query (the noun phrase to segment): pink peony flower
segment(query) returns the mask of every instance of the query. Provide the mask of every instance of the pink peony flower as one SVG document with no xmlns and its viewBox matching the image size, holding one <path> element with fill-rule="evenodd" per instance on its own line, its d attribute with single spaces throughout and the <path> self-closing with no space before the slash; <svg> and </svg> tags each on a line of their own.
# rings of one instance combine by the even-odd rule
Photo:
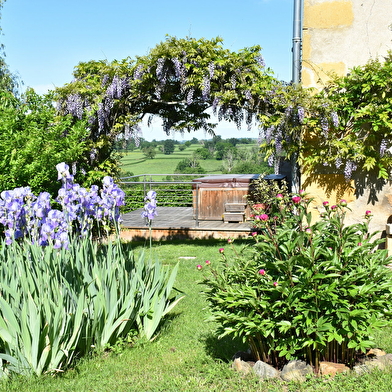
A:
<svg viewBox="0 0 392 392">
<path fill-rule="evenodd" d="M 328 207 L 329 205 L 329 201 L 324 201 L 323 204 L 324 207 Z"/>
<path fill-rule="evenodd" d="M 278 286 L 278 282 L 274 282 L 273 284 L 275 288 L 276 287 Z"/>
<path fill-rule="evenodd" d="M 251 235 L 253 237 L 257 236 L 257 232 L 252 232 Z"/>
<path fill-rule="evenodd" d="M 206 265 L 210 265 L 211 264 L 210 260 L 207 260 L 205 261 Z"/>
<path fill-rule="evenodd" d="M 293 195 L 292 200 L 294 204 L 299 204 L 301 201 L 301 197 L 299 196 L 294 196 Z"/>
<path fill-rule="evenodd" d="M 200 265 L 200 264 L 195 267 L 199 270 L 201 270 L 203 268 L 202 265 Z"/>
<path fill-rule="evenodd" d="M 331 210 L 333 210 L 337 209 L 337 205 L 332 205 L 331 208 Z"/>
<path fill-rule="evenodd" d="M 280 194 L 277 194 L 276 198 L 280 200 L 284 199 L 283 198 L 283 195 L 279 193 Z"/>
<path fill-rule="evenodd" d="M 226 241 L 230 244 L 233 243 L 234 240 L 230 238 Z"/>
<path fill-rule="evenodd" d="M 219 253 L 223 254 L 224 252 L 224 248 L 219 248 Z"/>
<path fill-rule="evenodd" d="M 259 214 L 259 219 L 263 221 L 267 221 L 269 218 L 267 214 L 261 214 L 260 216 Z"/>
<path fill-rule="evenodd" d="M 368 209 L 365 213 L 366 218 L 367 217 L 371 215 L 371 211 L 369 210 Z"/>
<path fill-rule="evenodd" d="M 346 207 L 347 205 L 347 201 L 344 199 L 343 198 L 340 202 L 340 204 L 342 207 Z"/>
<path fill-rule="evenodd" d="M 266 273 L 264 269 L 261 269 L 257 272 L 261 275 L 264 276 Z"/>
</svg>

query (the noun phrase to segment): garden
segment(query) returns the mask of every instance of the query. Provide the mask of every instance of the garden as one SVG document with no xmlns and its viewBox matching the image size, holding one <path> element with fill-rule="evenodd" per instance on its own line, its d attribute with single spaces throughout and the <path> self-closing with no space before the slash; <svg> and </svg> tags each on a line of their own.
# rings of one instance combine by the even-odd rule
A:
<svg viewBox="0 0 392 392">
<path fill-rule="evenodd" d="M 359 192 L 369 188 L 371 201 L 376 201 L 379 189 L 390 180 L 392 121 L 389 84 L 392 73 L 392 55 L 353 69 L 349 75 L 334 79 L 319 93 L 277 80 L 265 64 L 258 46 L 235 52 L 224 49 L 222 39 L 167 38 L 146 55 L 131 59 L 79 63 L 75 68 L 73 81 L 42 96 L 30 89 L 21 95 L 18 78 L 9 71 L 0 52 L 0 391 L 78 390 L 159 391 L 298 391 L 389 390 L 392 379 L 390 356 L 392 352 L 391 259 L 378 233 L 369 232 L 372 210 L 356 211 L 357 223 L 347 224 L 349 205 L 345 199 L 323 200 L 315 218 L 312 196 L 305 191 L 260 180 L 249 199 L 254 229 L 247 239 L 157 242 L 148 237 L 144 243 L 121 241 L 121 218 L 130 189 L 119 187 L 121 176 L 140 169 L 139 175 L 157 166 L 162 174 L 177 176 L 195 168 L 209 172 L 235 172 L 245 158 L 265 169 L 263 159 L 276 174 L 283 158 L 309 175 L 328 172 L 340 175 Z M 143 145 L 140 126 L 143 117 L 151 120 L 160 117 L 165 134 L 203 129 L 213 138 L 199 146 Z M 260 130 L 260 151 L 246 147 L 236 156 L 240 148 L 214 134 L 214 119 L 234 122 L 238 128 L 257 126 Z M 279 373 L 290 363 L 301 363 L 306 372 L 301 379 L 286 380 L 281 377 L 261 377 L 253 370 L 262 363 Z M 151 223 L 159 210 L 160 200 L 154 189 L 139 198 L 138 206 L 144 206 L 142 217 Z M 325 362 L 343 366 L 347 371 L 330 378 L 321 371 Z M 384 351 L 384 369 L 374 367 L 374 353 Z M 159 156 L 160 152 L 176 164 L 168 174 Z M 133 144 L 134 151 L 122 151 L 121 146 Z"/>
</svg>

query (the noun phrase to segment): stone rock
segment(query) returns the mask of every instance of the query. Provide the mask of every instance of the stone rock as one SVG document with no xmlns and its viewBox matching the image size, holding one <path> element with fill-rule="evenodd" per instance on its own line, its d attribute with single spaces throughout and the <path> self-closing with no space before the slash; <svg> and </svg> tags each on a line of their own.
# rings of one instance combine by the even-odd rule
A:
<svg viewBox="0 0 392 392">
<path fill-rule="evenodd" d="M 261 379 L 280 378 L 280 372 L 276 369 L 270 365 L 264 362 L 259 360 L 260 361 L 257 361 L 253 367 L 253 370 L 256 375 Z"/>
<path fill-rule="evenodd" d="M 281 372 L 281 378 L 285 381 L 306 381 L 306 376 L 314 373 L 312 366 L 303 361 L 298 360 L 294 360 L 288 362 L 283 368 Z"/>
<path fill-rule="evenodd" d="M 321 361 L 320 364 L 319 371 L 320 375 L 325 376 L 329 376 L 333 377 L 337 374 L 346 372 L 350 370 L 348 367 L 343 364 L 336 363 L 325 361 Z"/>
<path fill-rule="evenodd" d="M 371 349 L 365 354 L 368 356 L 377 356 L 375 357 L 385 356 L 386 354 L 386 352 L 380 349 L 374 348 L 376 349 Z"/>
<path fill-rule="evenodd" d="M 392 354 L 384 354 L 386 355 L 376 356 L 375 358 L 368 360 L 361 364 L 353 367 L 353 371 L 357 374 L 361 374 L 368 373 L 375 369 L 384 370 L 388 367 L 392 367 Z"/>
<path fill-rule="evenodd" d="M 232 365 L 232 368 L 236 371 L 243 374 L 244 375 L 249 374 L 252 370 L 252 366 L 248 363 L 242 360 L 240 359 L 242 358 L 235 358 Z"/>
</svg>

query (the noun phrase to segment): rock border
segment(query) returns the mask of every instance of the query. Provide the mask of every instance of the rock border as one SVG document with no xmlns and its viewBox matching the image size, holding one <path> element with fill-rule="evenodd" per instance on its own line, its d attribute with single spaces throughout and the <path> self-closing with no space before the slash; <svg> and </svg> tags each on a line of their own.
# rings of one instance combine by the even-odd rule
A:
<svg viewBox="0 0 392 392">
<path fill-rule="evenodd" d="M 289 361 L 280 371 L 270 365 L 262 361 L 252 361 L 251 354 L 244 352 L 239 352 L 234 355 L 234 360 L 231 367 L 236 371 L 244 375 L 252 373 L 256 375 L 260 380 L 273 379 L 280 379 L 287 382 L 292 381 L 298 381 L 303 382 L 307 380 L 310 376 L 315 375 L 314 368 L 305 362 L 300 360 L 295 360 Z M 320 362 L 319 376 L 324 377 L 335 377 L 336 374 L 351 372 L 359 375 L 371 372 L 375 369 L 384 370 L 392 367 L 392 354 L 388 354 L 379 349 L 372 349 L 367 352 L 365 358 L 355 365 L 352 370 L 343 364 L 324 361 Z"/>
</svg>

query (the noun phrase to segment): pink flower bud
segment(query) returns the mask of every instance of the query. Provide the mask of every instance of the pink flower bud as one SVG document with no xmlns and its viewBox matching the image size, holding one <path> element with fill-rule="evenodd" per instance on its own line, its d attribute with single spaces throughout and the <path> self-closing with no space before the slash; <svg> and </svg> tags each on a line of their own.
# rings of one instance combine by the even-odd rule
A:
<svg viewBox="0 0 392 392">
<path fill-rule="evenodd" d="M 200 264 L 195 267 L 199 270 L 201 270 L 203 268 L 202 265 L 200 265 Z"/>
<path fill-rule="evenodd" d="M 264 276 L 266 273 L 264 269 L 261 269 L 257 272 L 261 275 Z"/>
<path fill-rule="evenodd" d="M 253 237 L 257 236 L 257 232 L 252 232 L 251 235 Z"/>
<path fill-rule="evenodd" d="M 329 201 L 324 201 L 323 204 L 324 207 L 328 207 L 329 205 Z"/>
<path fill-rule="evenodd" d="M 230 244 L 233 243 L 233 239 L 230 238 L 226 241 Z"/>
<path fill-rule="evenodd" d="M 278 286 L 278 282 L 274 282 L 273 284 L 275 288 L 276 287 Z"/>
<path fill-rule="evenodd" d="M 332 205 L 331 208 L 331 210 L 336 210 L 337 209 L 337 205 Z"/>
<path fill-rule="evenodd" d="M 259 216 L 260 220 L 265 221 L 267 221 L 269 218 L 267 214 L 262 214 Z"/>
<path fill-rule="evenodd" d="M 206 265 L 210 265 L 211 264 L 210 260 L 207 260 L 205 261 Z"/>
<path fill-rule="evenodd" d="M 280 194 L 277 194 L 276 198 L 280 200 L 284 199 L 283 198 L 283 195 L 279 193 Z"/>
<path fill-rule="evenodd" d="M 224 248 L 219 248 L 219 253 L 223 254 L 224 252 Z"/>
<path fill-rule="evenodd" d="M 343 198 L 340 202 L 340 204 L 342 207 L 346 207 L 347 205 L 347 201 L 344 199 Z"/>
</svg>

